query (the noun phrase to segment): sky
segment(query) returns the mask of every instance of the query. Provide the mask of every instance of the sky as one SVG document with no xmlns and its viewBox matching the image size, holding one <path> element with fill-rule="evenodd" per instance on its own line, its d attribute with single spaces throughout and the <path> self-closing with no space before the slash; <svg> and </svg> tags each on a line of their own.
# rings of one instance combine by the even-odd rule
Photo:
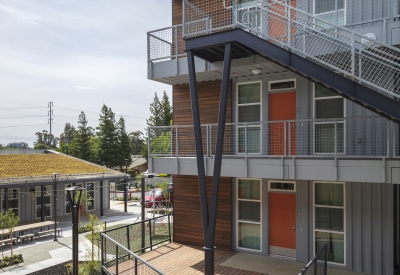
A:
<svg viewBox="0 0 400 275">
<path fill-rule="evenodd" d="M 52 133 L 56 136 L 60 136 L 67 122 L 77 127 L 78 117 L 81 111 L 85 112 L 89 125 L 96 128 L 103 103 L 111 108 L 116 115 L 117 121 L 121 116 L 125 118 L 127 131 L 143 131 L 146 127 L 146 119 L 150 116 L 149 105 L 153 100 L 155 91 L 161 99 L 163 91 L 167 92 L 171 100 L 171 86 L 147 79 L 147 32 L 171 25 L 171 1 L 165 0 L 1 0 L 0 4 L 0 144 L 7 144 L 11 142 L 27 142 L 32 148 L 36 133 L 50 128 L 48 121 L 49 102 L 53 102 L 53 118 Z"/>
</svg>

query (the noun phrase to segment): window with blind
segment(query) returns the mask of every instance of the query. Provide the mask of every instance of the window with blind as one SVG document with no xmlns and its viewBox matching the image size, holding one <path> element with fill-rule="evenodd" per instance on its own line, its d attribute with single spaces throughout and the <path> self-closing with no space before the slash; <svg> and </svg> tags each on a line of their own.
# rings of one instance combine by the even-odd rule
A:
<svg viewBox="0 0 400 275">
<path fill-rule="evenodd" d="M 342 25 L 341 26 L 346 24 L 345 13 L 346 1 L 344 0 L 314 0 L 314 15 L 316 15 L 320 18 L 329 22 L 333 24 L 340 25 Z"/>
<path fill-rule="evenodd" d="M 238 247 L 241 248 L 260 251 L 261 249 L 261 181 L 252 179 L 238 179 L 237 184 L 237 221 Z"/>
<path fill-rule="evenodd" d="M 261 82 L 238 84 L 237 89 L 237 100 L 238 104 L 237 108 L 238 120 L 239 124 L 238 129 L 238 153 L 260 153 L 261 144 L 260 130 L 261 110 Z"/>
<path fill-rule="evenodd" d="M 345 223 L 344 225 L 345 217 L 345 204 L 344 183 L 332 183 L 314 182 L 314 225 L 315 247 L 315 254 L 326 244 L 328 245 L 328 261 L 341 264 L 345 264 Z"/>
<path fill-rule="evenodd" d="M 314 154 L 325 153 L 336 153 L 343 154 L 345 149 L 345 123 L 343 119 L 344 115 L 344 99 L 333 92 L 315 83 L 314 96 Z"/>
</svg>

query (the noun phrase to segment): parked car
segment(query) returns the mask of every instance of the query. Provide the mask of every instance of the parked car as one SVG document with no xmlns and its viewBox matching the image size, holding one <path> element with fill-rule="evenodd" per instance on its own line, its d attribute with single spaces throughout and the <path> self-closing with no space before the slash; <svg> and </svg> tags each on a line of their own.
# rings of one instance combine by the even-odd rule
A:
<svg viewBox="0 0 400 275">
<path fill-rule="evenodd" d="M 145 197 L 145 204 L 146 208 L 149 208 L 153 206 L 153 190 L 154 190 L 154 201 L 156 205 L 156 206 L 163 205 L 167 206 L 169 201 L 173 202 L 173 192 L 169 192 L 168 190 L 169 197 L 164 197 L 163 190 L 160 188 L 155 188 L 146 192 Z M 142 204 L 142 200 L 141 199 L 140 204 Z"/>
</svg>

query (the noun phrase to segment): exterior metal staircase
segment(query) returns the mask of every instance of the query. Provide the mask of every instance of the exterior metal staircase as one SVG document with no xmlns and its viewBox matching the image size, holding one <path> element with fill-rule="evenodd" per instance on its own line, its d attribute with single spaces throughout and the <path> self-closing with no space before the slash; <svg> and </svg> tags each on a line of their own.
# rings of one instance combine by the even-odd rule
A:
<svg viewBox="0 0 400 275">
<path fill-rule="evenodd" d="M 334 24 L 287 4 L 273 0 L 252 1 L 252 5 L 240 7 L 235 0 L 229 3 L 218 1 L 184 0 L 183 36 L 186 41 L 186 50 L 194 50 L 195 54 L 206 59 L 213 60 L 209 57 L 220 50 L 222 44 L 229 42 L 246 51 L 254 51 L 291 70 L 315 82 L 319 83 L 353 101 L 381 115 L 399 123 L 400 119 L 400 50 L 367 36 L 359 34 L 350 29 Z"/>
</svg>

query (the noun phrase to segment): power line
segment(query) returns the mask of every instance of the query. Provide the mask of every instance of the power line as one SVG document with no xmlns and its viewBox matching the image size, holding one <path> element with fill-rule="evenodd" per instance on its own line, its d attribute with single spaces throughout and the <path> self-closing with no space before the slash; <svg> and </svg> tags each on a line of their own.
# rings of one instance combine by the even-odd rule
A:
<svg viewBox="0 0 400 275">
<path fill-rule="evenodd" d="M 5 108 L 0 108 L 0 110 L 10 110 L 25 109 L 35 109 L 44 108 L 48 108 L 46 107 L 39 106 L 37 107 L 21 107 Z"/>
<path fill-rule="evenodd" d="M 37 115 L 35 116 L 26 116 L 12 117 L 0 117 L 0 119 L 8 119 L 23 118 L 38 117 L 48 116 L 46 115 Z"/>
<path fill-rule="evenodd" d="M 4 126 L 0 127 L 1 128 L 6 128 L 21 127 L 25 127 L 36 126 L 45 125 L 49 125 L 47 124 L 33 124 L 31 125 L 20 125 L 8 126 Z"/>
</svg>

